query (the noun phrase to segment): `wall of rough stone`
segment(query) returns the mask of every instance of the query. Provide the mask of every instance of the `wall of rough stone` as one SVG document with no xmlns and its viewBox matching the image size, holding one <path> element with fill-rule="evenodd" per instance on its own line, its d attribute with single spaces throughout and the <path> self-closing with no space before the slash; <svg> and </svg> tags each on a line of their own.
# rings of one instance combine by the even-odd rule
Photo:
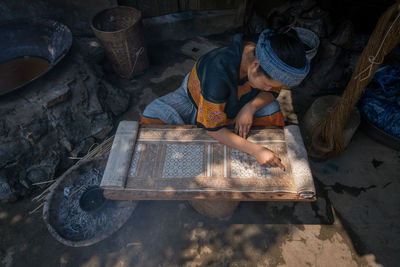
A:
<svg viewBox="0 0 400 267">
<path fill-rule="evenodd" d="M 126 92 L 107 83 L 103 78 L 102 68 L 98 64 L 104 57 L 102 49 L 94 39 L 88 38 L 77 38 L 69 54 L 47 74 L 23 88 L 7 95 L 0 97 L 0 201 L 11 201 L 31 190 L 32 184 L 53 179 L 76 161 L 68 158 L 83 156 L 95 142 L 99 143 L 110 134 L 115 125 L 115 119 L 128 108 L 130 96 Z"/>
</svg>

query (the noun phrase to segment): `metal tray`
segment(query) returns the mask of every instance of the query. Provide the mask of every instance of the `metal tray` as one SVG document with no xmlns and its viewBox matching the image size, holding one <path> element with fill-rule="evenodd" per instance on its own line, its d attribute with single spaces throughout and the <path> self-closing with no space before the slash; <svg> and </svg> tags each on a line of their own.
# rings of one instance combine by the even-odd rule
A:
<svg viewBox="0 0 400 267">
<path fill-rule="evenodd" d="M 361 113 L 362 122 L 361 125 L 361 129 L 369 136 L 375 140 L 387 146 L 396 150 L 400 150 L 400 138 L 398 138 L 388 133 L 377 127 L 374 123 L 369 120 L 365 114 Z"/>
</svg>

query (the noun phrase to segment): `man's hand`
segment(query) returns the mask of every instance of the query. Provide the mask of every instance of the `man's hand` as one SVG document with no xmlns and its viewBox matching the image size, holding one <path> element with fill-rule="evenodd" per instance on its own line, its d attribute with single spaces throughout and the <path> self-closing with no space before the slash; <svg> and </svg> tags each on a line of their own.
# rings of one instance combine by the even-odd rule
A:
<svg viewBox="0 0 400 267">
<path fill-rule="evenodd" d="M 215 131 L 206 131 L 210 136 L 215 139 L 226 145 L 251 155 L 256 158 L 259 164 L 265 166 L 280 167 L 284 172 L 285 168 L 281 161 L 279 156 L 270 150 L 258 144 L 249 141 L 240 137 L 226 128 L 225 127 Z"/>
<path fill-rule="evenodd" d="M 245 105 L 244 105 L 237 115 L 235 119 L 234 118 L 235 128 L 235 132 L 241 137 L 246 139 L 251 127 L 252 126 L 254 113 L 256 112 L 255 108 L 249 103 Z"/>
<path fill-rule="evenodd" d="M 253 117 L 256 111 L 274 101 L 275 99 L 272 93 L 264 91 L 258 93 L 256 97 L 245 105 L 244 105 L 237 115 L 234 121 L 235 125 L 235 130 L 238 135 L 246 139 L 251 127 L 253 121 Z"/>
<path fill-rule="evenodd" d="M 281 160 L 277 154 L 266 148 L 262 147 L 259 148 L 253 155 L 256 159 L 260 165 L 265 166 L 278 167 L 283 171 L 285 171 L 285 167 L 284 166 L 281 162 Z"/>
</svg>

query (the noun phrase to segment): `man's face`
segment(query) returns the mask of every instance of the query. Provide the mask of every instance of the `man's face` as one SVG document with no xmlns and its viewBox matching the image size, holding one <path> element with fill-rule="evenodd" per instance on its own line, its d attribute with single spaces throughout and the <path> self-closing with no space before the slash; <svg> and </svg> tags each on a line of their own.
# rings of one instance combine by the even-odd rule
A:
<svg viewBox="0 0 400 267">
<path fill-rule="evenodd" d="M 284 84 L 274 79 L 270 78 L 267 77 L 261 74 L 257 74 L 257 70 L 259 66 L 259 62 L 254 62 L 250 67 L 248 71 L 248 78 L 250 85 L 254 88 L 256 88 L 263 91 L 268 91 L 272 89 L 273 88 L 277 88 L 285 86 Z"/>
</svg>

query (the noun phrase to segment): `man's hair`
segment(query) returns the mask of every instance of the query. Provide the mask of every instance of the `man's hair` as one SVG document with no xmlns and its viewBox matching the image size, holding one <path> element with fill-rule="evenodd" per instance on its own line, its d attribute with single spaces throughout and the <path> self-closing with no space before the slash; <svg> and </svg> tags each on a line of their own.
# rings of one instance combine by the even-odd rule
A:
<svg viewBox="0 0 400 267">
<path fill-rule="evenodd" d="M 290 29 L 289 31 L 283 34 L 279 33 L 270 37 L 270 43 L 272 48 L 277 56 L 284 62 L 288 65 L 297 68 L 303 68 L 306 64 L 306 55 L 304 45 L 300 40 L 297 35 L 297 33 L 294 29 Z"/>
<path fill-rule="evenodd" d="M 269 28 L 274 30 L 276 32 L 269 39 L 272 48 L 278 57 L 284 62 L 290 66 L 297 68 L 302 68 L 307 64 L 306 60 L 305 45 L 301 41 L 297 33 L 294 29 L 290 27 L 287 19 L 281 14 L 275 12 L 269 16 Z"/>
<path fill-rule="evenodd" d="M 302 68 L 307 64 L 306 60 L 305 45 L 301 41 L 298 36 L 296 31 L 288 26 L 287 21 L 284 16 L 278 13 L 274 13 L 269 17 L 269 22 L 270 28 L 275 32 L 269 38 L 270 44 L 273 50 L 278 57 L 285 63 L 290 66 L 297 68 Z M 260 65 L 257 70 L 256 74 L 265 76 L 270 79 L 272 78 Z M 256 57 L 255 54 L 255 50 L 252 56 Z M 244 44 L 250 43 L 249 41 Z"/>
</svg>

